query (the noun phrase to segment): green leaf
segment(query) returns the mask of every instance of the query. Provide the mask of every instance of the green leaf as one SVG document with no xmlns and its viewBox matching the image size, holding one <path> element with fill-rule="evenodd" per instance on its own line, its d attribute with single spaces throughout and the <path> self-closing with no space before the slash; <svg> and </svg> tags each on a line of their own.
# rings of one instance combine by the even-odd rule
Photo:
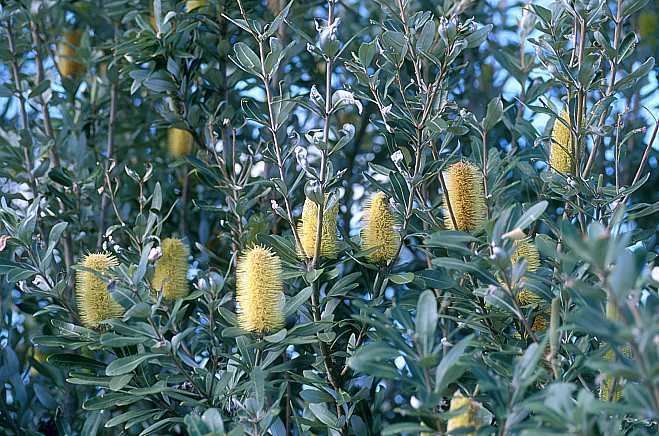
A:
<svg viewBox="0 0 659 436">
<path fill-rule="evenodd" d="M 548 202 L 544 200 L 537 203 L 532 206 L 518 219 L 513 228 L 518 228 L 523 230 L 538 219 L 544 212 L 548 206 Z"/>
<path fill-rule="evenodd" d="M 430 354 L 432 351 L 438 319 L 436 295 L 430 290 L 425 290 L 420 296 L 417 303 L 416 322 L 416 332 L 415 341 L 419 341 L 422 345 L 421 348 L 424 355 Z"/>
<path fill-rule="evenodd" d="M 313 291 L 312 286 L 307 286 L 301 290 L 295 295 L 291 298 L 287 299 L 284 312 L 284 317 L 285 319 L 295 314 L 299 307 L 309 300 Z"/>
<path fill-rule="evenodd" d="M 116 359 L 109 364 L 106 369 L 106 375 L 111 376 L 115 376 L 128 373 L 132 371 L 145 361 L 163 356 L 162 354 L 146 353 L 148 354 L 138 354 Z"/>
<path fill-rule="evenodd" d="M 471 335 L 466 337 L 452 347 L 441 360 L 436 370 L 435 377 L 435 392 L 442 394 L 449 384 L 458 379 L 464 370 L 457 367 L 459 360 L 464 354 L 466 349 L 470 344 L 472 337 Z"/>
<path fill-rule="evenodd" d="M 249 73 L 256 74 L 260 74 L 261 61 L 259 57 L 248 45 L 243 42 L 239 42 L 234 45 L 235 58 L 232 59 L 239 67 Z"/>
<path fill-rule="evenodd" d="M 324 424 L 332 428 L 337 428 L 337 419 L 336 415 L 329 411 L 326 405 L 321 403 L 309 403 L 309 408 L 316 417 Z"/>
<path fill-rule="evenodd" d="M 483 129 L 487 131 L 491 130 L 501 119 L 503 112 L 503 105 L 502 101 L 500 97 L 495 97 L 488 103 L 487 108 L 486 116 L 483 120 L 482 125 Z"/>
<path fill-rule="evenodd" d="M 644 63 L 639 66 L 635 68 L 626 76 L 622 79 L 616 82 L 615 86 L 616 90 L 621 91 L 634 86 L 639 79 L 644 78 L 653 67 L 655 62 L 654 58 L 648 58 Z"/>
<path fill-rule="evenodd" d="M 411 283 L 414 279 L 414 273 L 408 272 L 404 273 L 401 273 L 389 275 L 388 279 L 394 283 L 399 285 L 404 284 Z"/>
<path fill-rule="evenodd" d="M 114 391 L 122 390 L 133 378 L 133 374 L 124 374 L 124 375 L 112 377 L 109 383 L 109 388 Z"/>
</svg>

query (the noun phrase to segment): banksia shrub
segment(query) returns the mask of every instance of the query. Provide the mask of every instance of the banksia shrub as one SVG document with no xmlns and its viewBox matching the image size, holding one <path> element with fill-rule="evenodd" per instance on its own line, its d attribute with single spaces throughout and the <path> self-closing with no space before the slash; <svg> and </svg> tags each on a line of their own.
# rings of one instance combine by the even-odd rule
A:
<svg viewBox="0 0 659 436">
<path fill-rule="evenodd" d="M 553 170 L 563 174 L 572 174 L 574 167 L 574 153 L 572 137 L 569 125 L 570 125 L 569 112 L 563 111 L 559 119 L 555 120 L 551 135 L 550 156 L 550 165 Z"/>
<path fill-rule="evenodd" d="M 75 60 L 77 49 L 80 45 L 82 34 L 81 30 L 71 30 L 63 33 L 62 38 L 58 46 L 58 57 L 57 62 L 59 70 L 62 76 L 69 78 L 73 78 L 84 72 L 84 65 Z"/>
<path fill-rule="evenodd" d="M 396 219 L 389 205 L 386 195 L 382 192 L 378 192 L 373 195 L 366 206 L 364 214 L 364 225 L 361 231 L 362 244 L 362 248 L 369 251 L 367 256 L 368 260 L 374 263 L 385 263 L 390 261 L 396 256 L 400 237 L 396 229 Z"/>
<path fill-rule="evenodd" d="M 187 278 L 189 250 L 187 246 L 182 240 L 173 238 L 168 238 L 161 241 L 162 256 L 156 261 L 152 284 L 152 288 L 158 292 L 162 291 L 165 300 L 173 300 L 184 297 L 189 293 L 189 288 Z"/>
<path fill-rule="evenodd" d="M 468 232 L 477 230 L 481 228 L 485 222 L 487 210 L 485 200 L 482 175 L 479 169 L 473 164 L 466 162 L 459 162 L 450 166 L 445 173 L 446 186 L 448 193 L 448 198 L 444 199 L 446 210 L 445 225 L 450 229 L 458 230 Z M 449 202 L 455 221 L 455 226 L 449 210 Z"/>
<path fill-rule="evenodd" d="M 307 258 L 313 258 L 315 252 L 318 223 L 318 204 L 307 198 L 304 203 L 301 222 L 297 225 L 302 247 L 301 255 Z M 321 257 L 330 258 L 335 258 L 337 254 L 337 217 L 339 210 L 339 205 L 337 201 L 330 209 L 325 210 L 323 217 L 322 234 L 320 252 Z M 325 195 L 325 201 L 326 203 L 329 195 Z"/>
<path fill-rule="evenodd" d="M 480 407 L 479 403 L 469 398 L 464 396 L 457 390 L 450 401 L 450 412 L 458 412 L 459 414 L 449 419 L 447 425 L 447 431 L 449 434 L 456 431 L 470 428 L 474 432 L 464 433 L 460 433 L 463 434 L 475 435 L 479 425 L 478 418 L 478 412 Z"/>
<path fill-rule="evenodd" d="M 238 320 L 240 327 L 245 331 L 257 333 L 263 333 L 275 331 L 282 327 L 284 323 L 282 308 L 283 288 L 281 259 L 268 248 L 260 246 L 255 246 L 244 252 L 238 261 L 236 272 L 236 291 L 237 301 L 239 305 Z"/>
<path fill-rule="evenodd" d="M 108 286 L 104 280 L 95 273 L 106 273 L 113 267 L 119 264 L 115 257 L 106 253 L 94 253 L 86 255 L 80 265 L 92 271 L 79 270 L 76 274 L 76 293 L 79 312 L 84 325 L 93 328 L 98 326 L 101 321 L 121 316 L 124 311 L 122 306 L 113 299 L 108 290 Z"/>
<path fill-rule="evenodd" d="M 172 127 L 168 129 L 167 137 L 169 154 L 175 158 L 183 157 L 191 153 L 193 144 L 193 136 L 189 131 L 182 129 Z"/>
</svg>

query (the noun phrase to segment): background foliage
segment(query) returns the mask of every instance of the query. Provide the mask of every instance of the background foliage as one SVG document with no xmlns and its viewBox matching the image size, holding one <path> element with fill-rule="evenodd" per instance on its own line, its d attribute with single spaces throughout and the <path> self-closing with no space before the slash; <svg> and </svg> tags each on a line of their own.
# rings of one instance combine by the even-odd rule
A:
<svg viewBox="0 0 659 436">
<path fill-rule="evenodd" d="M 657 151 L 651 147 L 657 133 L 657 3 L 653 0 L 500 1 L 346 0 L 252 1 L 35 1 L 4 1 L 0 11 L 0 154 L 1 210 L 0 427 L 4 434 L 340 434 L 446 433 L 451 395 L 458 390 L 481 405 L 477 427 L 485 434 L 621 434 L 656 434 L 659 409 L 657 223 Z M 264 337 L 240 331 L 235 318 L 235 264 L 238 253 L 258 242 L 273 248 L 284 263 L 287 327 Z M 100 250 L 114 252 L 122 263 L 113 272 L 109 288 L 127 313 L 95 330 L 82 327 L 74 296 L 75 267 L 83 255 Z M 472 234 L 446 230 L 442 171 L 460 159 L 474 163 L 485 175 L 487 224 Z M 298 259 L 295 231 L 305 197 L 318 201 L 328 194 L 339 206 L 339 257 Z M 387 264 L 371 264 L 360 246 L 359 228 L 365 200 L 378 190 L 391 196 L 402 238 L 397 258 Z M 185 239 L 191 249 L 188 296 L 169 303 L 150 292 L 151 250 L 172 234 Z M 547 168 L 551 129 L 562 110 L 569 112 L 577 156 L 577 174 L 564 175 Z M 539 270 L 530 272 L 523 261 L 512 265 L 513 241 L 522 231 L 533 238 L 542 258 Z M 167 128 L 189 129 L 195 140 L 190 154 L 174 157 L 166 148 Z M 80 31 L 80 46 L 69 50 L 79 72 L 68 77 L 56 55 L 60 41 L 71 31 Z M 620 401 L 601 401 L 598 392 L 605 379 L 624 389 Z M 522 306 L 517 295 L 525 287 L 542 297 L 539 303 Z M 551 329 L 532 328 L 539 314 L 551 320 Z M 620 314 L 607 317 L 606 305 Z"/>
</svg>

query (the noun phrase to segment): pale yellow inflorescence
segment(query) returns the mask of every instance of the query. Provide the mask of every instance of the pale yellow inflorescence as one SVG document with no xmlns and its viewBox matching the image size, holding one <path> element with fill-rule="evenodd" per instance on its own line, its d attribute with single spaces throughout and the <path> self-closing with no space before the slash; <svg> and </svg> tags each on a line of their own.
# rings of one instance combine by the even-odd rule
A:
<svg viewBox="0 0 659 436">
<path fill-rule="evenodd" d="M 463 395 L 457 390 L 450 401 L 450 412 L 461 412 L 457 415 L 449 419 L 447 425 L 447 433 L 450 434 L 455 431 L 458 430 L 470 428 L 474 430 L 477 430 L 479 426 L 477 414 L 480 407 L 479 403 Z M 477 432 L 461 433 L 467 435 L 474 435 Z"/>
<path fill-rule="evenodd" d="M 108 286 L 104 280 L 91 270 L 100 273 L 107 273 L 113 267 L 119 264 L 115 257 L 107 253 L 92 253 L 84 257 L 80 265 L 85 268 L 92 271 L 84 271 L 82 270 L 76 272 L 76 294 L 79 312 L 84 325 L 93 328 L 99 325 L 101 321 L 121 316 L 124 311 L 123 307 L 113 299 L 108 290 Z"/>
<path fill-rule="evenodd" d="M 82 33 L 79 29 L 63 32 L 62 39 L 58 45 L 58 54 L 57 63 L 61 76 L 69 78 L 73 78 L 84 72 L 84 65 L 75 60 L 77 50 L 80 45 Z"/>
<path fill-rule="evenodd" d="M 454 226 L 453 221 L 448 210 L 448 204 L 445 198 L 445 205 L 447 209 L 447 214 L 445 218 L 445 225 L 450 229 L 458 230 L 468 232 L 478 230 L 483 227 L 486 217 L 486 205 L 483 186 L 483 179 L 480 170 L 473 164 L 466 162 L 459 162 L 450 166 L 445 173 L 446 185 L 448 193 L 448 198 L 456 222 L 457 228 Z"/>
<path fill-rule="evenodd" d="M 246 331 L 260 333 L 275 331 L 282 327 L 284 323 L 284 318 L 282 308 L 283 288 L 281 259 L 268 248 L 261 246 L 255 246 L 246 251 L 239 259 L 236 272 L 237 284 L 237 300 L 239 305 L 238 320 L 240 327 Z"/>
<path fill-rule="evenodd" d="M 173 300 L 187 296 L 189 292 L 187 276 L 189 250 L 187 246 L 182 240 L 173 238 L 162 239 L 161 245 L 162 255 L 155 263 L 154 273 L 151 284 L 153 289 L 157 292 L 162 291 L 165 300 Z"/>
<path fill-rule="evenodd" d="M 176 158 L 185 156 L 191 153 L 193 144 L 193 136 L 189 131 L 182 129 L 172 127 L 168 129 L 167 135 L 168 149 L 170 155 Z"/>
<path fill-rule="evenodd" d="M 511 261 L 513 265 L 524 259 L 526 260 L 527 268 L 527 272 L 534 272 L 538 270 L 540 266 L 540 258 L 538 250 L 530 237 L 527 237 L 514 242 L 514 251 L 511 257 Z M 521 305 L 539 304 L 543 300 L 534 293 L 527 289 L 523 289 L 518 294 L 518 299 Z"/>
<path fill-rule="evenodd" d="M 621 400 L 623 392 L 622 379 L 616 379 L 612 376 L 605 376 L 600 387 L 600 400 L 607 401 L 616 402 Z M 621 315 L 617 308 L 613 303 L 609 301 L 606 306 L 606 314 L 607 318 L 614 321 L 618 321 L 621 319 Z M 607 361 L 612 362 L 616 360 L 616 354 L 613 349 L 609 349 L 604 355 L 604 359 Z M 625 344 L 621 349 L 622 354 L 627 358 L 632 358 L 631 346 Z"/>
<path fill-rule="evenodd" d="M 316 239 L 318 224 L 318 204 L 307 198 L 304 203 L 301 222 L 298 225 L 298 232 L 302 246 L 300 255 L 307 258 L 313 258 L 316 245 Z M 338 248 L 337 245 L 337 217 L 339 210 L 338 202 L 324 212 L 323 217 L 322 232 L 320 252 L 321 257 L 329 258 L 331 259 L 336 257 Z M 325 203 L 330 196 L 325 195 Z"/>
<path fill-rule="evenodd" d="M 362 248 L 369 252 L 367 256 L 368 260 L 374 263 L 386 263 L 392 260 L 397 254 L 400 237 L 396 229 L 396 219 L 388 203 L 387 196 L 382 192 L 377 192 L 370 199 L 365 210 L 364 217 L 364 225 L 361 232 L 362 244 Z"/>
<path fill-rule="evenodd" d="M 570 120 L 568 111 L 563 111 L 559 119 L 555 120 L 551 135 L 550 158 L 550 165 L 553 170 L 563 174 L 573 174 L 574 154 L 572 137 L 570 129 Z"/>
</svg>

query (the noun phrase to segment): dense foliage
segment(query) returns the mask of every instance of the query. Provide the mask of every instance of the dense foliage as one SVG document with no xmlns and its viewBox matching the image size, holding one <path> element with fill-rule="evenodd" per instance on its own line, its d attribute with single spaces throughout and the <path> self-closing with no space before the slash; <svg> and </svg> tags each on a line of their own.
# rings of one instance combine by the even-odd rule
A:
<svg viewBox="0 0 659 436">
<path fill-rule="evenodd" d="M 659 267 L 654 267 L 657 251 L 657 100 L 657 2 L 649 0 L 495 1 L 447 0 L 146 0 L 9 0 L 0 5 L 0 274 L 0 434 L 57 434 L 251 434 L 656 434 L 659 415 Z"/>
</svg>

